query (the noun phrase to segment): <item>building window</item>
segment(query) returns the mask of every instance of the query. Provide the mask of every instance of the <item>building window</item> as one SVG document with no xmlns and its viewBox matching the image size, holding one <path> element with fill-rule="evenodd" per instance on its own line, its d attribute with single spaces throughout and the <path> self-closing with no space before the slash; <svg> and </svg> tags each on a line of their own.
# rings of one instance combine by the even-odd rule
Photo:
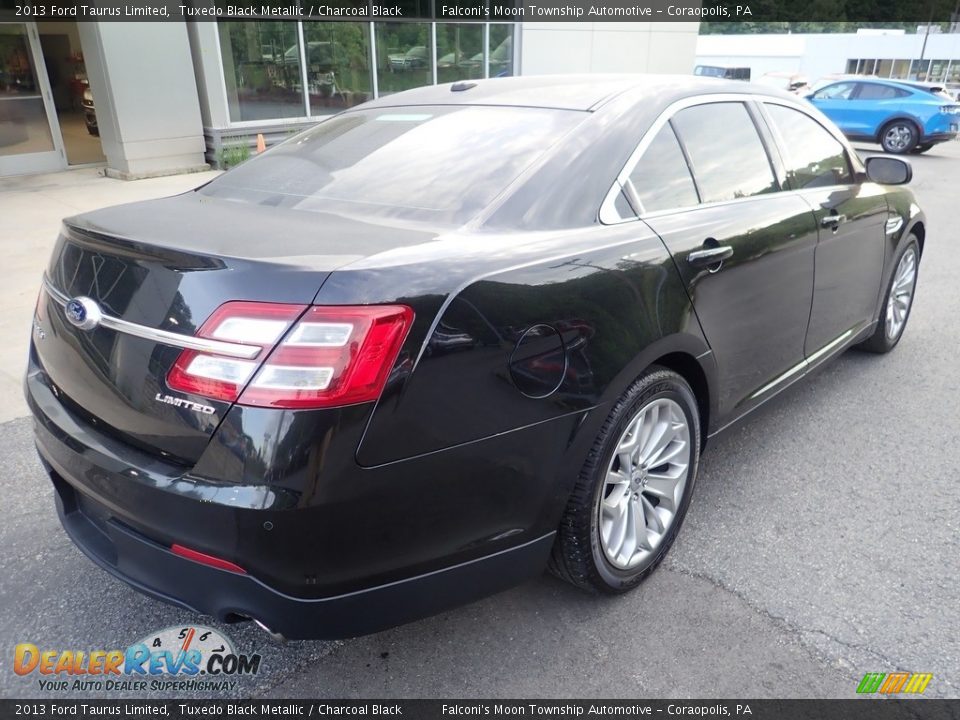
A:
<svg viewBox="0 0 960 720">
<path fill-rule="evenodd" d="M 298 29 L 296 22 L 250 21 L 246 22 L 219 22 L 218 27 L 230 118 L 233 122 L 306 116 L 302 87 L 301 60 Z"/>
<path fill-rule="evenodd" d="M 483 38 L 484 26 L 476 23 L 442 23 L 437 25 L 437 78 L 439 83 L 453 82 L 459 80 L 480 78 L 484 77 L 484 69 Z"/>
<path fill-rule="evenodd" d="M 952 83 L 960 83 L 960 59 L 953 59 L 946 81 Z"/>
<path fill-rule="evenodd" d="M 433 84 L 433 52 L 431 40 L 431 25 L 427 23 L 399 22 L 382 22 L 375 25 L 375 33 L 377 52 L 377 79 L 379 95 L 382 96 L 413 88 Z"/>
<path fill-rule="evenodd" d="M 41 93 L 31 58 L 26 26 L 21 23 L 0 24 L 0 156 L 55 150 Z"/>
<path fill-rule="evenodd" d="M 930 64 L 930 60 L 913 60 L 910 71 L 909 79 L 923 81 L 926 79 L 927 74 Z"/>
<path fill-rule="evenodd" d="M 938 60 L 934 58 L 930 64 L 928 74 L 926 79 L 931 82 L 944 82 L 949 61 L 945 59 Z"/>
<path fill-rule="evenodd" d="M 308 22 L 303 24 L 306 49 L 306 72 L 310 111 L 311 115 L 331 114 L 372 99 L 370 64 L 370 44 L 369 25 L 365 23 L 337 22 Z"/>
<path fill-rule="evenodd" d="M 883 78 L 888 78 L 890 76 L 893 64 L 893 60 L 889 59 L 883 59 L 878 61 L 878 65 L 876 71 L 876 75 Z"/>
<path fill-rule="evenodd" d="M 221 21 L 217 25 L 230 123 L 265 121 L 328 115 L 392 93 L 427 85 L 477 78 L 514 75 L 514 26 L 510 24 L 405 22 L 331 22 Z M 401 0 L 411 5 L 412 11 L 420 12 L 426 0 Z"/>
<path fill-rule="evenodd" d="M 493 24 L 489 25 L 489 45 L 490 49 L 489 66 L 489 77 L 505 77 L 514 75 L 513 50 L 514 27 L 512 25 Z"/>
<path fill-rule="evenodd" d="M 894 79 L 905 79 L 908 77 L 910 68 L 911 61 L 907 59 L 896 59 L 893 64 L 893 68 L 890 77 Z"/>
</svg>

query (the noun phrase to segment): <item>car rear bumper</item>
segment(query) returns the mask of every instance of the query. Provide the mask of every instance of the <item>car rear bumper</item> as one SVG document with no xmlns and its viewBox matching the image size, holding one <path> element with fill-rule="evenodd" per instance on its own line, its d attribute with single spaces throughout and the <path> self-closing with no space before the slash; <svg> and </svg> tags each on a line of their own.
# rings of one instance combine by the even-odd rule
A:
<svg viewBox="0 0 960 720">
<path fill-rule="evenodd" d="M 920 141 L 920 144 L 924 144 L 933 143 L 938 144 L 944 142 L 956 140 L 960 132 L 956 131 L 940 132 L 933 133 L 923 136 Z"/>
<path fill-rule="evenodd" d="M 74 413 L 32 355 L 24 389 L 33 414 L 37 449 L 56 490 L 58 508 L 64 528 L 79 548 L 105 570 L 150 596 L 226 621 L 250 617 L 286 637 L 332 639 L 366 634 L 442 611 L 508 588 L 542 574 L 552 545 L 556 522 L 543 500 L 556 492 L 554 467 L 541 478 L 498 472 L 499 465 L 470 462 L 471 452 L 515 467 L 532 443 L 544 443 L 535 432 L 570 433 L 569 427 L 550 429 L 552 423 L 455 450 L 370 469 L 357 467 L 352 457 L 338 464 L 328 460 L 334 476 L 306 476 L 237 482 L 195 477 L 191 468 L 172 466 L 109 435 Z M 174 543 L 229 561 L 246 570 L 247 574 L 222 570 L 173 553 Z M 434 502 L 424 496 L 424 486 L 436 488 Z M 304 492 L 292 489 L 294 479 L 306 483 Z M 299 430 L 313 437 L 317 432 L 307 425 Z M 513 489 L 510 503 L 500 486 Z M 318 435 L 328 447 L 338 441 Z"/>
<path fill-rule="evenodd" d="M 258 621 L 270 630 L 291 639 L 336 639 L 367 634 L 413 620 L 477 599 L 477 587 L 487 594 L 514 586 L 542 570 L 553 541 L 553 533 L 508 550 L 431 573 L 343 595 L 314 599 L 295 598 L 277 591 L 249 575 L 218 569 L 182 557 L 112 517 L 108 509 L 82 495 L 48 464 L 44 463 L 54 484 L 57 510 L 64 528 L 75 544 L 97 565 L 146 595 L 191 611 L 211 615 L 226 622 L 249 618 Z"/>
</svg>

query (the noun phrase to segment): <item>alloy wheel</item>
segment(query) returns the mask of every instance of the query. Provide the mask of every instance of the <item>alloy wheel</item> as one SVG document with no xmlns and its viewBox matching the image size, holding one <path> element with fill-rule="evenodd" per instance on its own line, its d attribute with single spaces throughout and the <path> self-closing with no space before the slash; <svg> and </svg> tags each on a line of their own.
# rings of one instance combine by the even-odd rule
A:
<svg viewBox="0 0 960 720">
<path fill-rule="evenodd" d="M 898 337 L 902 331 L 908 315 L 914 293 L 917 273 L 916 251 L 911 247 L 902 255 L 895 272 L 888 298 L 886 310 L 886 329 L 887 337 L 892 340 Z"/>
<path fill-rule="evenodd" d="M 599 502 L 599 539 L 606 559 L 615 567 L 622 570 L 634 569 L 652 558 L 673 524 L 683 497 L 689 474 L 691 433 L 685 413 L 678 403 L 668 398 L 658 398 L 643 406 L 629 422 L 618 442 L 616 451 L 608 467 Z"/>
<path fill-rule="evenodd" d="M 884 146 L 889 149 L 896 151 L 902 151 L 909 147 L 913 141 L 913 131 L 911 127 L 905 124 L 896 124 L 887 129 L 884 138 Z"/>
</svg>

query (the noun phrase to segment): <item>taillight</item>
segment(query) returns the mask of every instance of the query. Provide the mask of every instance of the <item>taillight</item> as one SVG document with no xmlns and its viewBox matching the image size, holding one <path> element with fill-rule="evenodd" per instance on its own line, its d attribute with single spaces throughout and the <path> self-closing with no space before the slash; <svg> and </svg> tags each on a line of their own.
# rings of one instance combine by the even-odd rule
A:
<svg viewBox="0 0 960 720">
<path fill-rule="evenodd" d="M 193 350 L 183 351 L 168 375 L 168 384 L 171 388 L 246 405 L 283 408 L 309 408 L 338 406 L 376 400 L 382 391 L 413 318 L 413 311 L 407 306 L 305 306 L 231 302 L 219 307 L 197 334 L 202 337 L 259 346 L 262 351 L 250 361 Z"/>
<path fill-rule="evenodd" d="M 216 309 L 196 333 L 200 337 L 260 347 L 260 351 L 252 359 L 243 359 L 194 350 L 184 350 L 168 373 L 167 384 L 172 389 L 230 402 L 237 401 L 242 390 L 269 352 L 289 328 L 292 322 L 306 310 L 306 306 L 297 305 L 234 301 L 225 303 Z"/>
</svg>

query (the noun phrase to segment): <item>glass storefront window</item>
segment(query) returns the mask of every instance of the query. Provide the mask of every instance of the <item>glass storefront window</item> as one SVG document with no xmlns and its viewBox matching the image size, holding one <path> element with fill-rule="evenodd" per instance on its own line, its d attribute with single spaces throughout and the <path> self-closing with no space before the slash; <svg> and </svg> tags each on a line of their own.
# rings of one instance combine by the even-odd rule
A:
<svg viewBox="0 0 960 720">
<path fill-rule="evenodd" d="M 926 59 L 927 60 L 914 60 L 912 63 L 909 78 L 914 80 L 925 81 L 930 64 L 930 60 Z"/>
<path fill-rule="evenodd" d="M 893 69 L 890 77 L 896 79 L 906 79 L 909 74 L 910 64 L 911 61 L 906 59 L 896 59 L 893 64 Z"/>
<path fill-rule="evenodd" d="M 381 96 L 428 85 L 468 79 L 514 75 L 514 28 L 512 24 L 401 22 L 338 22 L 306 20 L 301 23 L 265 21 L 219 21 L 218 31 L 229 115 L 231 123 L 329 115 Z M 429 9 L 429 0 L 398 0 L 415 15 Z M 488 43 L 488 65 L 484 64 L 485 39 Z"/>
<path fill-rule="evenodd" d="M 936 59 L 931 61 L 927 78 L 928 81 L 933 82 L 942 82 L 944 81 L 949 61 L 945 59 L 939 60 Z"/>
<path fill-rule="evenodd" d="M 55 150 L 43 100 L 39 89 L 24 24 L 0 24 L 0 155 L 17 155 Z"/>
<path fill-rule="evenodd" d="M 876 70 L 876 74 L 880 77 L 885 78 L 889 77 L 892 69 L 893 60 L 889 59 L 878 60 L 878 66 Z"/>
<path fill-rule="evenodd" d="M 302 89 L 301 59 L 296 22 L 258 21 L 241 22 L 221 21 L 218 25 L 230 117 L 233 122 L 306 116 Z"/>
<path fill-rule="evenodd" d="M 513 58 L 513 41 L 514 29 L 513 25 L 491 24 L 489 28 L 490 37 L 489 42 L 490 51 L 489 64 L 489 77 L 505 77 L 514 75 Z"/>
<path fill-rule="evenodd" d="M 304 36 L 306 47 L 308 91 L 311 115 L 331 114 L 372 99 L 370 64 L 370 46 L 369 25 L 365 23 L 339 22 L 305 22 L 304 27 Z"/>
<path fill-rule="evenodd" d="M 433 53 L 429 23 L 418 23 L 382 22 L 375 25 L 377 52 L 377 75 L 379 95 L 383 96 L 409 89 L 432 84 L 432 71 Z"/>
<path fill-rule="evenodd" d="M 476 23 L 437 23 L 437 74 L 439 83 L 453 82 L 458 80 L 482 78 L 484 74 L 483 69 L 483 25 Z"/>
<path fill-rule="evenodd" d="M 947 78 L 946 82 L 955 83 L 960 83 L 960 59 L 954 59 L 951 64 Z"/>
</svg>

